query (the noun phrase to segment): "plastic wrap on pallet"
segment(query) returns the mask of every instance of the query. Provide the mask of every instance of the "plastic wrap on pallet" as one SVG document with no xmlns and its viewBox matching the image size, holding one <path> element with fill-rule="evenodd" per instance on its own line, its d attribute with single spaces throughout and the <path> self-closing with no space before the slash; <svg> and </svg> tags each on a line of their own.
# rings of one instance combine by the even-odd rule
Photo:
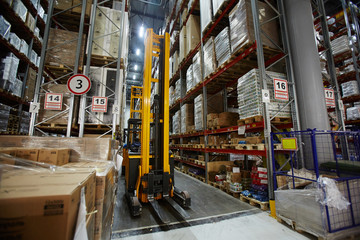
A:
<svg viewBox="0 0 360 240">
<path fill-rule="evenodd" d="M 261 80 L 259 76 L 259 71 L 256 69 L 254 69 L 249 72 L 238 79 L 237 91 L 238 93 L 239 117 L 241 119 L 261 115 L 263 115 L 263 107 L 261 89 Z M 275 116 L 282 117 L 290 117 L 290 106 L 288 106 L 283 109 L 282 108 L 286 105 L 287 101 L 277 100 L 274 97 L 274 93 L 273 78 L 287 79 L 284 74 L 267 71 L 266 74 L 270 77 L 267 77 L 267 86 L 269 90 L 270 94 L 270 103 L 268 104 L 270 116 L 274 116 L 281 108 L 282 110 Z"/>
<path fill-rule="evenodd" d="M 219 11 L 222 4 L 226 1 L 228 0 L 212 0 L 213 14 L 214 17 L 218 11 Z"/>
<path fill-rule="evenodd" d="M 0 132 L 6 132 L 7 130 L 8 123 L 11 107 L 0 103 Z"/>
<path fill-rule="evenodd" d="M 114 140 L 107 138 L 65 138 L 43 137 L 19 136 L 0 136 L 0 147 L 5 148 L 13 147 L 30 148 L 64 148 L 71 149 L 70 154 L 70 162 L 75 162 L 91 160 L 102 161 L 113 160 L 113 155 L 118 147 L 118 142 Z"/>
<path fill-rule="evenodd" d="M 201 31 L 203 32 L 210 23 L 211 23 L 212 19 L 212 1 L 206 0 L 200 0 L 200 8 L 201 26 Z"/>
<path fill-rule="evenodd" d="M 254 29 L 253 18 L 251 8 L 251 0 L 240 0 L 239 2 L 229 14 L 230 29 L 230 33 L 231 49 L 232 53 L 236 52 L 239 49 L 246 44 L 255 42 L 255 34 Z M 270 40 L 266 37 L 262 37 L 263 45 L 275 48 L 274 42 L 279 46 L 279 37 L 277 23 L 274 21 L 269 21 L 271 19 L 276 16 L 274 12 L 267 4 L 262 2 L 258 2 L 260 24 L 267 21 L 267 23 L 262 26 L 262 30 L 272 39 Z"/>
<path fill-rule="evenodd" d="M 203 116 L 203 99 L 202 94 L 201 94 L 194 98 L 194 120 L 195 130 L 202 130 L 204 125 Z"/>
<path fill-rule="evenodd" d="M 359 95 L 359 87 L 357 81 L 353 80 L 353 81 L 346 82 L 341 84 L 342 92 L 342 96 L 343 98 L 353 96 Z"/>
<path fill-rule="evenodd" d="M 20 52 L 24 54 L 25 56 L 29 56 L 28 55 L 29 46 L 26 41 L 22 39 L 21 42 L 20 48 Z"/>
<path fill-rule="evenodd" d="M 19 60 L 14 54 L 10 53 L 6 58 L 4 58 L 1 60 L 0 71 L 1 80 L 5 80 L 11 82 L 13 82 L 16 78 L 16 76 L 19 64 Z"/>
<path fill-rule="evenodd" d="M 355 106 L 353 107 L 347 108 L 346 111 L 346 116 L 348 121 L 357 120 L 359 120 L 360 118 L 360 106 Z"/>
<path fill-rule="evenodd" d="M 170 86 L 169 91 L 169 106 L 172 106 L 173 105 L 175 101 L 174 102 L 175 95 L 174 90 L 175 92 L 174 87 L 175 86 Z"/>
<path fill-rule="evenodd" d="M 201 36 L 200 25 L 200 20 L 199 16 L 193 15 L 191 14 L 189 17 L 187 22 L 186 23 L 186 55 L 185 53 L 186 57 L 190 52 L 194 50 L 199 43 L 200 41 Z"/>
<path fill-rule="evenodd" d="M 172 119 L 172 124 L 173 134 L 179 134 L 181 130 L 180 125 L 180 110 L 178 110 L 174 115 Z"/>
<path fill-rule="evenodd" d="M 21 40 L 15 33 L 10 32 L 9 37 L 9 43 L 14 46 L 17 50 L 20 50 Z"/>
<path fill-rule="evenodd" d="M 201 65 L 200 52 L 198 51 L 193 58 L 193 75 L 194 83 L 195 85 L 201 82 L 202 82 L 201 70 L 202 72 Z"/>
<path fill-rule="evenodd" d="M 230 58 L 231 54 L 229 36 L 229 29 L 230 28 L 226 27 L 216 36 L 214 40 L 215 46 L 216 59 L 218 63 L 219 67 L 220 66 Z"/>
<path fill-rule="evenodd" d="M 0 34 L 3 38 L 8 39 L 9 39 L 10 29 L 11 29 L 11 25 L 1 14 L 0 17 Z"/>
<path fill-rule="evenodd" d="M 38 56 L 38 54 L 33 50 L 31 50 L 30 61 L 35 64 L 36 64 Z"/>
<path fill-rule="evenodd" d="M 29 132 L 30 120 L 31 114 L 29 112 L 23 111 L 21 113 L 21 119 L 20 123 L 19 132 L 22 134 L 28 134 Z"/>
<path fill-rule="evenodd" d="M 215 46 L 214 41 L 214 37 L 210 37 L 203 47 L 204 51 L 204 59 L 207 61 L 204 61 L 204 76 L 205 78 L 209 75 L 214 72 L 217 67 L 216 60 Z"/>
<path fill-rule="evenodd" d="M 332 41 L 331 42 L 332 51 L 335 56 L 340 54 L 351 50 L 350 47 L 349 40 L 347 35 L 344 35 L 337 38 Z"/>
<path fill-rule="evenodd" d="M 12 88 L 10 92 L 14 93 L 12 94 L 19 97 L 21 97 L 22 88 L 23 86 L 23 82 L 21 80 L 17 79 L 15 79 L 12 83 Z"/>
<path fill-rule="evenodd" d="M 194 104 L 190 103 L 186 103 L 188 104 L 184 104 L 181 108 L 181 122 L 180 127 L 181 125 L 181 133 L 185 133 L 189 131 L 190 131 L 190 127 L 194 125 Z"/>
<path fill-rule="evenodd" d="M 186 75 L 186 92 L 190 91 L 195 85 L 194 83 L 193 74 L 193 67 L 191 64 L 187 70 Z"/>
<path fill-rule="evenodd" d="M 16 14 L 25 22 L 26 20 L 27 13 L 27 9 L 24 4 L 23 4 L 21 0 L 13 0 L 12 7 Z"/>
<path fill-rule="evenodd" d="M 175 84 L 175 100 L 176 102 L 179 98 L 180 100 L 181 94 L 181 83 L 180 79 L 176 81 Z"/>
</svg>

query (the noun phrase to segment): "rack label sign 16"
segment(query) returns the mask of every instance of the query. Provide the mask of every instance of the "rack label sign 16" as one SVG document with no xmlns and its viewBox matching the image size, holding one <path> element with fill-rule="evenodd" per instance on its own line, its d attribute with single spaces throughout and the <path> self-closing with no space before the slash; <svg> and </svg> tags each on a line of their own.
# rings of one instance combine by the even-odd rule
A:
<svg viewBox="0 0 360 240">
<path fill-rule="evenodd" d="M 288 84 L 287 80 L 274 78 L 274 97 L 275 99 L 288 101 L 289 99 L 288 88 Z"/>
<path fill-rule="evenodd" d="M 63 94 L 57 93 L 46 93 L 45 100 L 45 104 L 44 109 L 51 110 L 62 110 L 62 108 Z"/>
<path fill-rule="evenodd" d="M 108 98 L 106 97 L 101 97 L 93 96 L 92 101 L 92 112 L 107 112 L 107 108 Z"/>
<path fill-rule="evenodd" d="M 335 103 L 334 90 L 327 88 L 325 88 L 325 94 L 326 106 L 329 107 L 335 107 Z"/>
</svg>

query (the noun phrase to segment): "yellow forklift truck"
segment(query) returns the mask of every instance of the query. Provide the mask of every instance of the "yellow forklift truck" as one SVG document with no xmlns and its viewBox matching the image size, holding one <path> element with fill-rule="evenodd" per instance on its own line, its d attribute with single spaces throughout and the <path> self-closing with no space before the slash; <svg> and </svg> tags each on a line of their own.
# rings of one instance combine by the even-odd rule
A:
<svg viewBox="0 0 360 240">
<path fill-rule="evenodd" d="M 174 184 L 174 160 L 169 150 L 169 58 L 170 38 L 168 33 L 162 36 L 154 34 L 152 29 L 146 30 L 145 45 L 144 74 L 142 87 L 132 87 L 131 92 L 131 113 L 128 122 L 128 128 L 125 129 L 126 145 L 124 149 L 124 159 L 126 186 L 126 195 L 132 216 L 140 216 L 142 209 L 142 203 L 149 203 L 158 217 L 163 223 L 167 223 L 168 221 L 159 206 L 157 200 L 163 200 L 169 204 L 183 219 L 190 217 L 183 208 L 190 207 L 191 201 L 188 192 L 178 190 Z M 152 64 L 157 57 L 159 60 L 159 75 L 158 79 L 152 78 Z M 151 92 L 154 87 L 158 89 L 152 92 L 158 92 L 151 97 Z"/>
</svg>

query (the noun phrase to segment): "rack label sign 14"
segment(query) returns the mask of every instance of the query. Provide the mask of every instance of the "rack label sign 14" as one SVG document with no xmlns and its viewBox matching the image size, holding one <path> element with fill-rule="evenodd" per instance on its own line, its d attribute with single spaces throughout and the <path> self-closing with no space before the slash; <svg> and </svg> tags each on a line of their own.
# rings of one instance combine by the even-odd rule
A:
<svg viewBox="0 0 360 240">
<path fill-rule="evenodd" d="M 280 100 L 284 100 L 288 101 L 289 99 L 288 88 L 288 84 L 287 80 L 283 79 L 280 79 L 274 78 L 274 98 Z"/>
<path fill-rule="evenodd" d="M 92 101 L 92 112 L 107 112 L 107 108 L 108 98 L 106 97 L 99 97 L 93 96 Z"/>
<path fill-rule="evenodd" d="M 334 90 L 326 88 L 325 89 L 325 94 L 326 106 L 329 107 L 335 107 L 335 103 Z"/>
<path fill-rule="evenodd" d="M 67 86 L 70 92 L 76 95 L 81 95 L 86 93 L 90 90 L 91 86 L 91 82 L 89 78 L 86 76 L 82 74 L 78 74 L 74 75 L 68 79 Z"/>
<path fill-rule="evenodd" d="M 62 108 L 63 94 L 57 93 L 46 93 L 45 100 L 45 104 L 44 109 L 51 110 L 62 110 Z"/>
</svg>

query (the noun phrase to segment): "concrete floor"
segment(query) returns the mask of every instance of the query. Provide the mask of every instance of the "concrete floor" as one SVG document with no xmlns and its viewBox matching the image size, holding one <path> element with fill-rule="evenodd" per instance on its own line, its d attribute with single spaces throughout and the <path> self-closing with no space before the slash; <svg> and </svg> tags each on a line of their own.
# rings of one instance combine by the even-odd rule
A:
<svg viewBox="0 0 360 240">
<path fill-rule="evenodd" d="M 174 240 L 179 239 L 232 239 L 236 238 L 241 239 L 309 239 L 279 223 L 274 219 L 268 216 L 268 213 L 260 210 L 229 195 L 220 190 L 203 183 L 202 182 L 182 173 L 175 171 L 175 185 L 182 190 L 186 190 L 190 193 L 192 204 L 190 208 L 186 210 L 190 217 L 186 222 L 175 215 L 171 209 L 167 209 L 167 205 L 160 202 L 160 206 L 165 209 L 170 222 L 167 226 L 160 226 L 155 217 L 151 214 L 149 206 L 144 203 L 142 216 L 134 218 L 130 216 L 128 205 L 124 197 L 124 179 L 120 179 L 117 200 L 114 217 L 112 239 L 170 239 Z"/>
</svg>

